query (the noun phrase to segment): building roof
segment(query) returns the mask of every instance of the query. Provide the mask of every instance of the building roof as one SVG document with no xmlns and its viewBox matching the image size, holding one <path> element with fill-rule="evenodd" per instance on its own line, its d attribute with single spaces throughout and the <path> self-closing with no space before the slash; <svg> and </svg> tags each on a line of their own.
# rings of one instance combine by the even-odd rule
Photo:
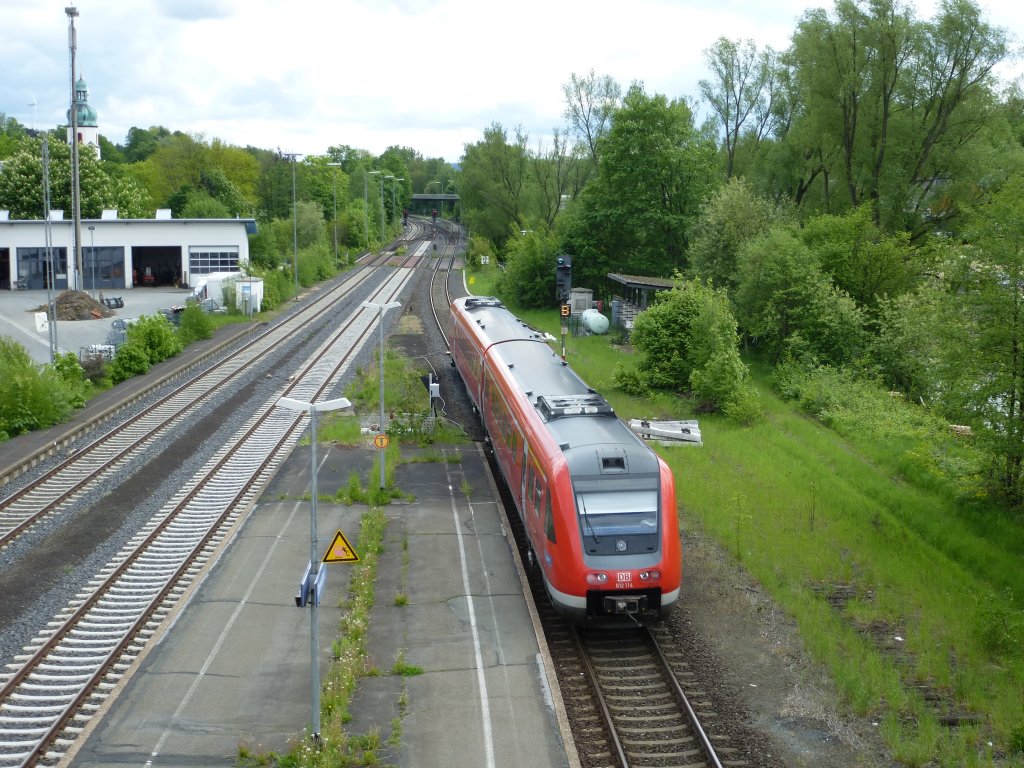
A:
<svg viewBox="0 0 1024 768">
<path fill-rule="evenodd" d="M 80 77 L 75 84 L 76 122 L 79 127 L 98 127 L 97 116 L 96 110 L 88 104 L 88 88 L 84 79 Z M 66 114 L 69 126 L 71 122 L 71 110 L 67 109 Z"/>
<path fill-rule="evenodd" d="M 646 288 L 658 290 L 666 290 L 675 287 L 675 283 L 672 279 L 611 273 L 606 276 L 612 280 L 631 288 Z"/>
</svg>

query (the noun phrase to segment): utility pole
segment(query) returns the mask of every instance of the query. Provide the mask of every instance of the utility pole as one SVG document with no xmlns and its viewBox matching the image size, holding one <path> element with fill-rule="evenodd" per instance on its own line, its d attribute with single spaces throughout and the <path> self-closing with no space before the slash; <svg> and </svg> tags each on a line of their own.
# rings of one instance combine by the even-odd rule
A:
<svg viewBox="0 0 1024 768">
<path fill-rule="evenodd" d="M 78 113 L 78 102 L 76 86 L 76 52 L 77 44 L 74 20 L 79 14 L 75 6 L 68 6 L 64 9 L 69 19 L 69 40 L 70 62 L 71 94 L 70 120 L 71 128 L 73 237 L 73 248 L 75 277 L 73 286 L 77 291 L 80 287 L 80 277 L 83 272 L 83 257 L 81 243 L 81 215 L 79 165 Z M 51 274 L 51 281 L 55 279 Z"/>
</svg>

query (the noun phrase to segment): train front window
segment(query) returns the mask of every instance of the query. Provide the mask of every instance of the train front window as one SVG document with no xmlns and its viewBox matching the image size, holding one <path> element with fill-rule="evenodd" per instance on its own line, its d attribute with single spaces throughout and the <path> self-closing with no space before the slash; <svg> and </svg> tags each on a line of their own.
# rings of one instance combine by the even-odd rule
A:
<svg viewBox="0 0 1024 768">
<path fill-rule="evenodd" d="M 658 532 L 658 494 L 656 490 L 633 490 L 629 491 L 589 492 L 576 494 L 577 510 L 582 530 L 585 535 L 598 537 L 605 536 L 618 536 L 638 534 L 652 534 Z"/>
</svg>

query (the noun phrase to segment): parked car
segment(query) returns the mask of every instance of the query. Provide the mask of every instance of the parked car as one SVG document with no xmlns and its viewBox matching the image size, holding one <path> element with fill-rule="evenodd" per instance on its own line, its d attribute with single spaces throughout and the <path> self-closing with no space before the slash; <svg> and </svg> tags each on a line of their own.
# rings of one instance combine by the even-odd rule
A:
<svg viewBox="0 0 1024 768">
<path fill-rule="evenodd" d="M 169 308 L 160 310 L 160 312 L 172 325 L 176 327 L 180 326 L 181 319 L 181 315 L 184 311 L 186 307 L 184 306 L 176 305 Z"/>
<path fill-rule="evenodd" d="M 228 309 L 220 306 L 218 302 L 212 298 L 199 299 L 194 296 L 189 296 L 186 300 L 186 305 L 197 304 L 205 313 L 226 314 Z"/>
<path fill-rule="evenodd" d="M 114 319 L 111 323 L 111 328 L 107 335 L 106 344 L 115 347 L 122 345 L 126 339 L 126 333 L 129 326 L 138 322 L 138 318 L 119 318 Z"/>
</svg>

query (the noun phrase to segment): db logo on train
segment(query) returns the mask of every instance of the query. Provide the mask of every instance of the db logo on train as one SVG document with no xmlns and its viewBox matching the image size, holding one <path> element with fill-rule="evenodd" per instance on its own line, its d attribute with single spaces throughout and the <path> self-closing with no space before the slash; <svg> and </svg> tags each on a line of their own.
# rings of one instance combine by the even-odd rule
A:
<svg viewBox="0 0 1024 768">
<path fill-rule="evenodd" d="M 616 577 L 616 588 L 620 589 L 629 588 L 631 585 L 631 572 L 617 572 Z"/>
</svg>

